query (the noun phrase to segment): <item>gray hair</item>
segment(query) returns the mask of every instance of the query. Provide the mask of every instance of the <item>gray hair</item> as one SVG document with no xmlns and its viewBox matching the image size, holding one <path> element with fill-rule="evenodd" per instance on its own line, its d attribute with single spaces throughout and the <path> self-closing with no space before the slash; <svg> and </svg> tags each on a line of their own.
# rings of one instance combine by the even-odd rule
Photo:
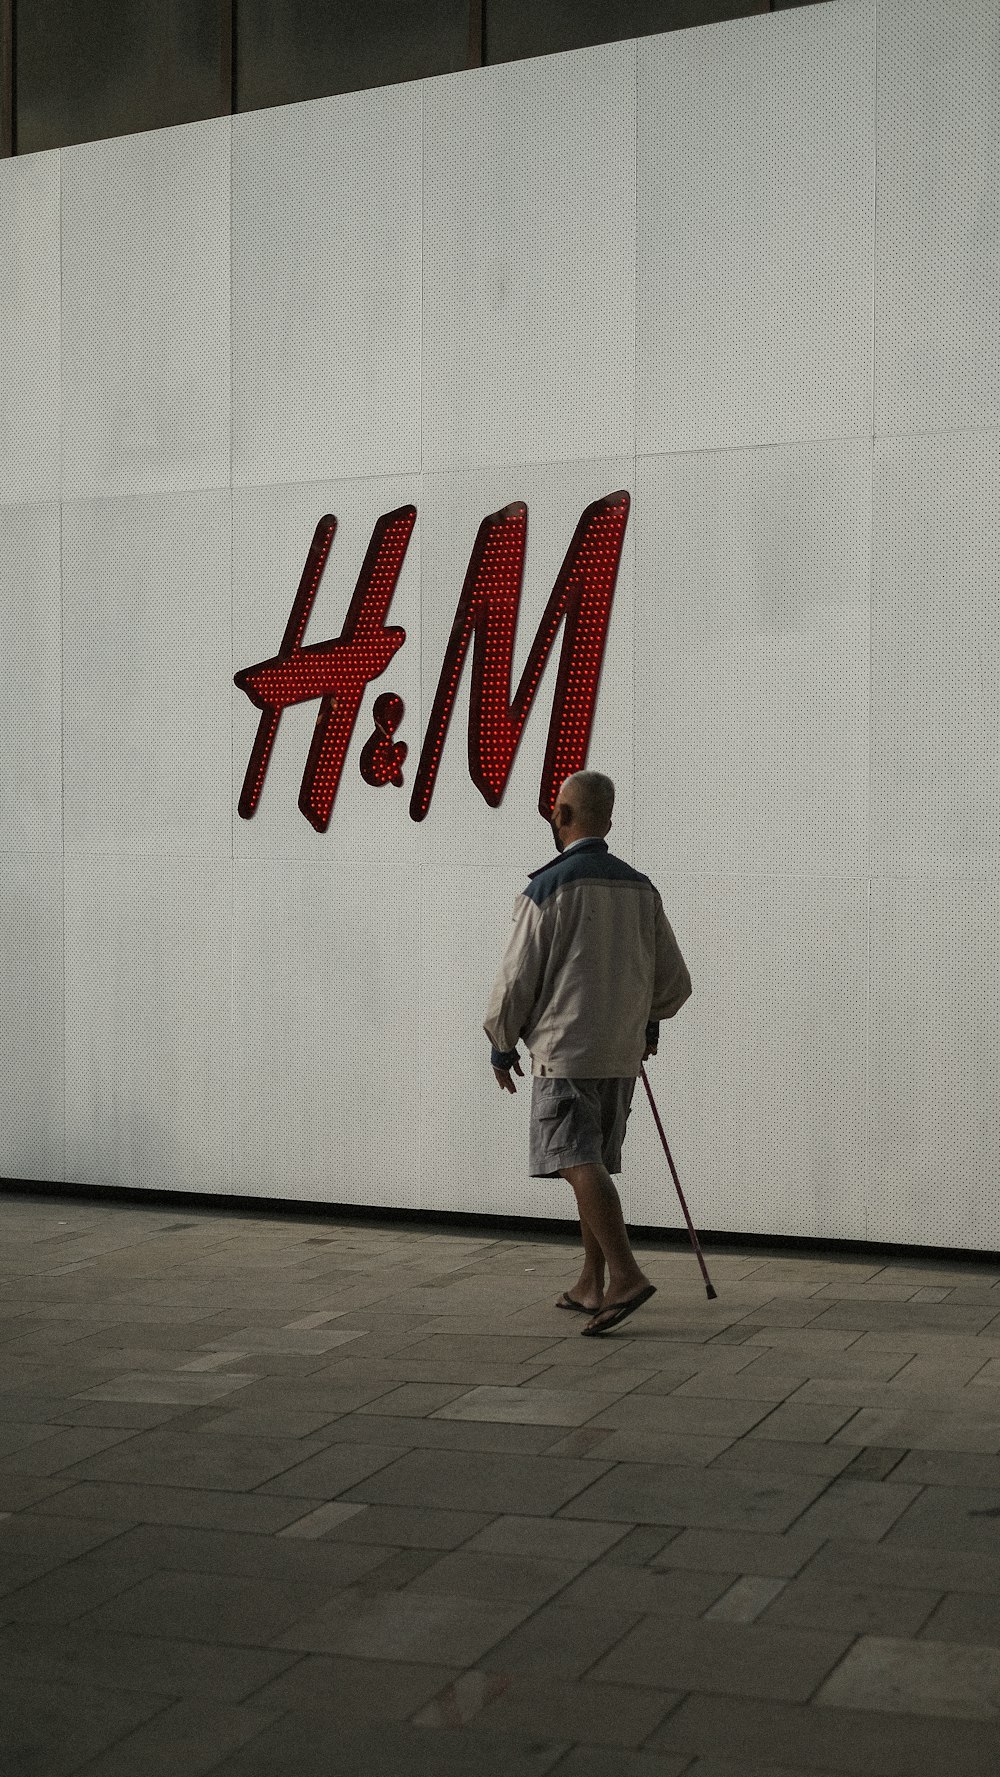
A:
<svg viewBox="0 0 1000 1777">
<path fill-rule="evenodd" d="M 572 801 L 577 820 L 584 824 L 607 828 L 611 822 L 615 796 L 615 787 L 610 777 L 598 771 L 582 770 L 565 779 L 564 790 L 572 786 L 573 792 Z"/>
</svg>

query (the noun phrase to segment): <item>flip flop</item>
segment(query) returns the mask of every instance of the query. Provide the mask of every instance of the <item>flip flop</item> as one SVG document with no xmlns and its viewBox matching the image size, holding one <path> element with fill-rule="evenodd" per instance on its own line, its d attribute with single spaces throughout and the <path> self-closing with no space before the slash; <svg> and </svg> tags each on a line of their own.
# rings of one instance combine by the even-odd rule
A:
<svg viewBox="0 0 1000 1777">
<path fill-rule="evenodd" d="M 581 1330 L 582 1336 L 600 1336 L 613 1329 L 645 1303 L 656 1293 L 656 1287 L 650 1284 L 633 1297 L 622 1303 L 613 1304 L 598 1312 L 591 1324 Z M 602 1320 L 602 1324 L 595 1324 L 605 1316 L 610 1317 Z"/>
<path fill-rule="evenodd" d="M 562 1296 L 555 1305 L 558 1309 L 565 1309 L 585 1314 L 592 1318 L 601 1310 L 593 1310 L 570 1296 L 568 1292 L 564 1292 Z"/>
</svg>

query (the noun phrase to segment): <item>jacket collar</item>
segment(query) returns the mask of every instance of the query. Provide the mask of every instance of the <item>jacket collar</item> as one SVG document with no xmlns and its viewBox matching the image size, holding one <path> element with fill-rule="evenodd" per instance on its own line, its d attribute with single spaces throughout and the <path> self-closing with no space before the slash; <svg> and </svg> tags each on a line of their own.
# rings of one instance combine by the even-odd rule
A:
<svg viewBox="0 0 1000 1777">
<path fill-rule="evenodd" d="M 534 871 L 529 873 L 529 882 L 549 869 L 561 863 L 569 852 L 598 851 L 607 852 L 609 848 L 606 840 L 596 837 L 588 837 L 575 842 L 564 852 L 559 854 L 545 865 Z"/>
</svg>

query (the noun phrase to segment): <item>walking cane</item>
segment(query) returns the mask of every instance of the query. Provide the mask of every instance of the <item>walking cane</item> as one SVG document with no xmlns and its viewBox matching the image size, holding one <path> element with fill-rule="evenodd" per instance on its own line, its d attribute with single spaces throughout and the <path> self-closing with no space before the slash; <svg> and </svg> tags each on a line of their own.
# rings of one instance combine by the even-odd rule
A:
<svg viewBox="0 0 1000 1777">
<path fill-rule="evenodd" d="M 656 1125 L 678 1195 L 691 1240 L 705 1284 L 708 1300 L 717 1299 L 717 1293 L 711 1282 L 697 1235 L 691 1219 L 659 1114 L 644 1066 L 640 1065 L 640 1072 Z"/>
</svg>

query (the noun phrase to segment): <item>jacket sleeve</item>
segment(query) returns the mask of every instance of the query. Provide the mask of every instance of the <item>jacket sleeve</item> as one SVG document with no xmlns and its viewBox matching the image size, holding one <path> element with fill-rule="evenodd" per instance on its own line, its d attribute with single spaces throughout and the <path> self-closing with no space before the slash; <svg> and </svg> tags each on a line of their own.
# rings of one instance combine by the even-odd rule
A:
<svg viewBox="0 0 1000 1777">
<path fill-rule="evenodd" d="M 522 895 L 515 904 L 514 927 L 493 987 L 484 1027 L 493 1047 L 496 1065 L 509 1065 L 524 1030 L 529 1025 L 542 979 L 546 959 L 543 938 L 543 916 L 533 901 Z"/>
<path fill-rule="evenodd" d="M 664 1018 L 672 1018 L 691 995 L 692 987 L 690 976 L 670 924 L 665 914 L 658 894 L 655 909 L 655 959 L 653 996 L 649 1014 L 650 1022 L 654 1024 Z"/>
</svg>

